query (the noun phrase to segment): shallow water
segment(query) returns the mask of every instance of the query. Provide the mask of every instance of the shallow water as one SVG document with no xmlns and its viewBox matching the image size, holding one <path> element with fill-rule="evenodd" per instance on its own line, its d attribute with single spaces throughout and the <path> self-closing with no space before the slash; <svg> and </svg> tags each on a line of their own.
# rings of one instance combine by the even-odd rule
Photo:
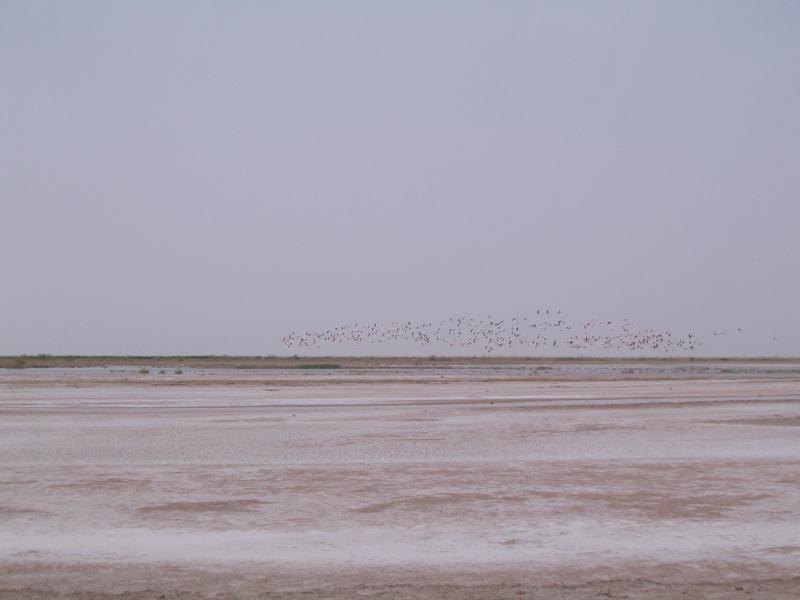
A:
<svg viewBox="0 0 800 600">
<path fill-rule="evenodd" d="M 645 378 L 649 377 L 688 378 L 711 378 L 767 377 L 785 375 L 800 376 L 800 365 L 792 362 L 780 363 L 766 361 L 762 363 L 743 362 L 695 363 L 648 363 L 623 361 L 608 363 L 549 364 L 537 365 L 458 365 L 421 367 L 415 366 L 406 367 L 400 366 L 360 368 L 315 368 L 311 369 L 291 368 L 211 368 L 179 367 L 186 378 L 194 377 L 252 379 L 263 379 L 311 381 L 323 379 L 374 379 L 411 380 L 440 378 L 471 380 L 491 378 L 565 378 L 618 377 Z M 18 369 L 0 368 L 0 381 L 20 378 L 34 380 L 48 377 L 66 380 L 74 378 L 101 378 L 114 379 L 124 376 L 143 378 L 148 377 L 176 377 L 176 367 L 114 365 L 102 367 L 38 368 Z M 148 373 L 141 373 L 142 368 Z"/>
</svg>

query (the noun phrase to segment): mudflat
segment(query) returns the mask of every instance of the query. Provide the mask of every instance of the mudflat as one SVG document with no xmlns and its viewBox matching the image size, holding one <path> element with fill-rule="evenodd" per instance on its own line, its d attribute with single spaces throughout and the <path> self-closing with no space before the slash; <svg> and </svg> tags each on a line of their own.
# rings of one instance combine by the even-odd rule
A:
<svg viewBox="0 0 800 600">
<path fill-rule="evenodd" d="M 486 362 L 472 359 L 440 366 L 380 361 L 333 369 L 247 368 L 188 366 L 101 364 L 72 368 L 0 369 L 0 598 L 319 597 L 517 598 L 647 597 L 652 598 L 800 598 L 800 366 L 796 361 L 682 362 Z"/>
</svg>

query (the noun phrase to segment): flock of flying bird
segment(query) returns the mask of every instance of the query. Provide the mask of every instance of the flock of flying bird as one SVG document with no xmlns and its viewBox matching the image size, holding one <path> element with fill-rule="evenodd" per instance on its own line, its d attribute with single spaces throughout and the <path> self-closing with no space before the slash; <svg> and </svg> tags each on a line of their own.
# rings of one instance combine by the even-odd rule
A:
<svg viewBox="0 0 800 600">
<path fill-rule="evenodd" d="M 561 310 L 538 309 L 535 316 L 500 319 L 489 316 L 482 318 L 460 316 L 433 322 L 396 321 L 386 325 L 375 323 L 356 323 L 319 331 L 293 332 L 283 337 L 282 341 L 288 348 L 315 349 L 328 345 L 351 344 L 387 344 L 401 342 L 411 342 L 423 347 L 433 345 L 457 349 L 470 348 L 480 349 L 489 354 L 496 352 L 510 352 L 516 347 L 557 351 L 570 350 L 637 351 L 692 351 L 703 344 L 692 332 L 679 337 L 671 332 L 638 327 L 627 319 L 619 321 L 591 319 L 587 321 L 569 322 L 562 317 Z M 714 335 L 726 335 L 726 332 L 714 332 Z"/>
</svg>

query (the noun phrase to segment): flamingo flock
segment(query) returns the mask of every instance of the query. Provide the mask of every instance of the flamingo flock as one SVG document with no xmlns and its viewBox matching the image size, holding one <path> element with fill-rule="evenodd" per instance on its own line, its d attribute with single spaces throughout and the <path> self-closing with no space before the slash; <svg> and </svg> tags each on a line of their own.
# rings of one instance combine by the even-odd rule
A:
<svg viewBox="0 0 800 600">
<path fill-rule="evenodd" d="M 505 319 L 488 316 L 484 318 L 461 316 L 435 321 L 395 321 L 388 324 L 360 323 L 341 325 L 326 330 L 293 332 L 281 338 L 287 348 L 314 349 L 339 345 L 386 344 L 401 342 L 411 342 L 423 347 L 430 345 L 456 349 L 472 348 L 490 354 L 496 352 L 510 352 L 516 348 L 553 350 L 649 351 L 693 351 L 703 344 L 692 332 L 682 335 L 637 326 L 627 319 L 619 321 L 593 319 L 571 323 L 563 318 L 561 310 L 537 309 L 535 315 Z"/>
</svg>

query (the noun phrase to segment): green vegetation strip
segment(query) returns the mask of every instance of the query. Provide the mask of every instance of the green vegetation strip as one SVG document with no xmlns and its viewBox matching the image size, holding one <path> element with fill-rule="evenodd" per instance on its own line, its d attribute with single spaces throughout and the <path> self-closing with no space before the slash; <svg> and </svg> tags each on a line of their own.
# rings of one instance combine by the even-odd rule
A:
<svg viewBox="0 0 800 600">
<path fill-rule="evenodd" d="M 155 369 L 216 368 L 243 369 L 326 369 L 349 368 L 367 369 L 374 368 L 450 368 L 470 366 L 499 366 L 506 365 L 539 367 L 542 371 L 555 365 L 628 363 L 634 364 L 659 364 L 668 365 L 692 363 L 699 369 L 705 363 L 747 363 L 790 364 L 800 367 L 800 358 L 700 357 L 673 356 L 669 357 L 645 357 L 635 356 L 613 357 L 519 357 L 507 356 L 477 357 L 437 356 L 415 357 L 335 356 L 213 356 L 64 356 L 42 354 L 32 355 L 0 356 L 0 368 L 24 369 L 29 368 L 110 367 L 119 366 Z"/>
</svg>

